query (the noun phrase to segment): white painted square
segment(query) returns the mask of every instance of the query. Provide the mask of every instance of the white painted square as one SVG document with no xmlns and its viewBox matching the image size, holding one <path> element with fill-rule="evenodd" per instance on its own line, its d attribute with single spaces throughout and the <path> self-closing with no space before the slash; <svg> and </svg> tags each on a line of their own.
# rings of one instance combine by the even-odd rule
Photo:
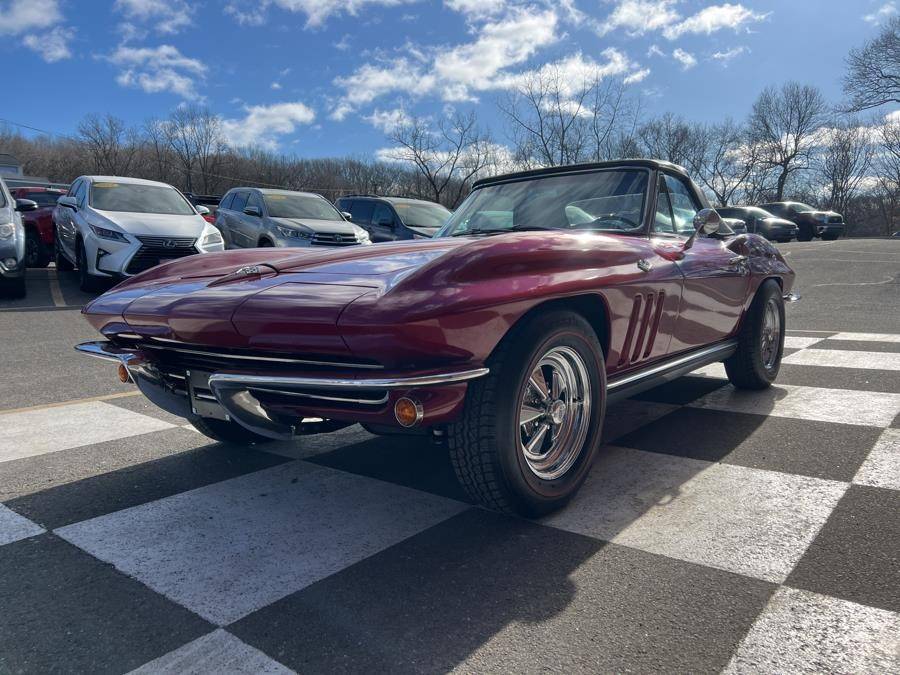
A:
<svg viewBox="0 0 900 675">
<path fill-rule="evenodd" d="M 614 404 L 607 407 L 602 436 L 605 442 L 611 441 L 646 425 L 681 407 L 682 406 L 663 403 L 641 401 L 628 399 Z"/>
<path fill-rule="evenodd" d="M 792 336 L 788 335 L 785 337 L 784 348 L 787 349 L 804 349 L 809 347 L 812 345 L 822 341 L 825 337 L 812 337 Z"/>
<path fill-rule="evenodd" d="M 726 374 L 724 363 L 718 362 L 703 367 L 690 373 L 692 375 L 709 377 L 723 379 L 727 379 L 727 372 Z"/>
<path fill-rule="evenodd" d="M 544 524 L 662 555 L 779 583 L 787 577 L 848 487 L 844 483 L 608 446 L 595 464 L 585 485 L 566 509 L 544 520 Z"/>
<path fill-rule="evenodd" d="M 885 342 L 896 343 L 900 342 L 900 334 L 869 333 L 841 332 L 828 338 L 830 340 L 856 341 L 867 342 Z"/>
<path fill-rule="evenodd" d="M 0 415 L 5 440 L 0 450 L 0 462 L 7 461 L 59 451 L 171 428 L 172 424 L 107 403 L 94 401 Z"/>
<path fill-rule="evenodd" d="M 299 461 L 295 461 L 55 530 L 57 534 L 212 622 L 225 625 L 436 524 L 468 508 L 466 504 L 385 482 Z"/>
<path fill-rule="evenodd" d="M 783 363 L 788 364 L 827 367 L 835 367 L 872 370 L 900 371 L 900 353 L 855 351 L 823 349 L 810 349 L 793 353 L 783 358 Z"/>
<path fill-rule="evenodd" d="M 43 528 L 30 520 L 16 513 L 4 505 L 0 504 L 0 545 L 8 544 L 19 540 L 38 535 L 46 531 Z"/>
<path fill-rule="evenodd" d="M 294 671 L 275 661 L 259 650 L 245 643 L 224 629 L 219 629 L 199 638 L 132 671 L 130 675 L 287 675 Z"/>
<path fill-rule="evenodd" d="M 882 434 L 859 469 L 853 481 L 855 483 L 891 489 L 900 490 L 900 429 L 888 428 Z"/>
<path fill-rule="evenodd" d="M 731 674 L 748 673 L 894 673 L 900 671 L 900 615 L 886 610 L 858 604 L 832 597 L 785 587 L 777 590 L 742 642 L 723 672 Z"/>
<path fill-rule="evenodd" d="M 777 384 L 769 388 L 759 391 L 738 390 L 732 387 L 724 387 L 716 390 L 691 403 L 693 407 L 799 419 L 804 419 L 887 428 L 900 412 L 900 394 L 798 386 L 794 385 Z"/>
</svg>

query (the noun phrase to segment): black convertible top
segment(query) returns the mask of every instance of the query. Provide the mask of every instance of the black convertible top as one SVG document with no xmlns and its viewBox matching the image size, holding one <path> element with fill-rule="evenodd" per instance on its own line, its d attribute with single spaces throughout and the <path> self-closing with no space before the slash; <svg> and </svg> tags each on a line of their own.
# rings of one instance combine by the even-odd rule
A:
<svg viewBox="0 0 900 675">
<path fill-rule="evenodd" d="M 593 163 L 586 163 L 543 168 L 502 174 L 486 178 L 480 179 L 473 184 L 473 189 L 477 189 L 486 185 L 501 183 L 545 176 L 587 172 L 600 169 L 637 167 L 657 170 L 666 169 L 690 178 L 684 168 L 668 161 L 652 159 L 640 159 L 636 158 L 615 160 Z"/>
</svg>

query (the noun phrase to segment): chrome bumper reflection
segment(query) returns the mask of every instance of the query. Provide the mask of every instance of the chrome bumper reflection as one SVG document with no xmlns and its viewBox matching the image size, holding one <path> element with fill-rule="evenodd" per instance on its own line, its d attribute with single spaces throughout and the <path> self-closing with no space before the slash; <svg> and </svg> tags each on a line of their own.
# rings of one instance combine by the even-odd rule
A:
<svg viewBox="0 0 900 675">
<path fill-rule="evenodd" d="M 213 373 L 209 378 L 209 389 L 230 417 L 249 430 L 271 438 L 288 439 L 296 437 L 302 420 L 283 420 L 269 412 L 253 392 L 298 397 L 314 401 L 347 403 L 365 406 L 380 405 L 388 402 L 388 391 L 440 386 L 465 382 L 485 376 L 489 371 L 488 367 L 408 377 L 345 378 L 325 377 L 301 377 Z M 168 412 L 190 419 L 196 416 L 187 397 L 173 393 L 164 381 L 162 376 L 140 350 L 118 347 L 106 341 L 93 341 L 77 345 L 76 350 L 94 357 L 122 363 L 140 390 L 154 403 Z"/>
<path fill-rule="evenodd" d="M 783 295 L 784 302 L 789 303 L 798 302 L 801 298 L 801 294 L 794 292 L 790 292 Z"/>
</svg>

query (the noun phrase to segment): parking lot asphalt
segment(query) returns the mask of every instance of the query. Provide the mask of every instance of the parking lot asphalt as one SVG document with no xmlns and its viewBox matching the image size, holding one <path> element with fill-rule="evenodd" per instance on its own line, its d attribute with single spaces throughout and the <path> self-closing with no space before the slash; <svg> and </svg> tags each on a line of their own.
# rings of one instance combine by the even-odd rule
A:
<svg viewBox="0 0 900 675">
<path fill-rule="evenodd" d="M 519 520 L 471 506 L 457 485 L 444 450 L 418 438 L 372 436 L 357 426 L 332 434 L 249 448 L 214 443 L 119 384 L 110 365 L 76 355 L 71 346 L 95 335 L 77 311 L 86 298 L 72 274 L 29 270 L 28 297 L 0 305 L 0 672 L 272 672 L 361 671 L 428 672 L 555 671 L 898 672 L 900 662 L 900 241 L 840 240 L 778 245 L 797 272 L 802 302 L 788 306 L 786 356 L 776 386 L 764 392 L 735 392 L 718 364 L 609 408 L 604 435 L 607 443 L 582 491 L 568 508 L 540 521 Z"/>
</svg>

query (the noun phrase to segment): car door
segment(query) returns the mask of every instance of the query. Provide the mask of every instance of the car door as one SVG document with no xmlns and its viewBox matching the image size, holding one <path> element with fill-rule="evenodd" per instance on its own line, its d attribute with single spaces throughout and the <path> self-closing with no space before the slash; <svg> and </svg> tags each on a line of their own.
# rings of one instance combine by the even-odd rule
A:
<svg viewBox="0 0 900 675">
<path fill-rule="evenodd" d="M 370 231 L 373 242 L 380 242 L 397 240 L 396 223 L 396 217 L 391 207 L 387 204 L 383 202 L 375 202 L 371 220 L 371 227 Z"/>
<path fill-rule="evenodd" d="M 373 235 L 371 222 L 374 209 L 374 204 L 371 200 L 357 199 L 350 204 L 350 211 L 353 223 L 365 229 L 370 235 L 373 241 L 376 241 Z"/>
<path fill-rule="evenodd" d="M 65 251 L 71 259 L 75 260 L 75 245 L 79 220 L 84 218 L 81 212 L 86 204 L 87 180 L 81 179 L 71 186 L 69 195 L 75 198 L 77 205 L 75 210 L 67 207 L 60 208 L 60 216 L 59 231 L 61 242 Z"/>
<path fill-rule="evenodd" d="M 231 248 L 235 245 L 231 241 L 230 230 L 227 222 L 228 214 L 230 211 L 230 206 L 235 196 L 233 192 L 229 192 L 220 202 L 215 212 L 215 226 L 220 232 L 227 248 Z"/>
<path fill-rule="evenodd" d="M 722 340 L 734 333 L 743 309 L 750 283 L 750 273 L 746 258 L 727 247 L 724 241 L 716 237 L 697 236 L 691 248 L 683 251 L 677 264 L 684 278 L 681 306 L 672 339 L 672 352 L 698 347 Z M 671 212 L 671 219 L 675 235 L 686 240 L 694 232 L 693 219 L 703 204 L 695 190 L 680 177 L 666 173 L 663 178 Z"/>
<path fill-rule="evenodd" d="M 256 242 L 251 243 L 244 229 L 243 214 L 243 210 L 248 202 L 249 194 L 246 190 L 236 192 L 227 217 L 227 222 L 232 241 L 234 246 L 240 248 L 246 248 L 255 246 Z"/>
<path fill-rule="evenodd" d="M 248 246 L 255 247 L 259 245 L 261 235 L 264 228 L 264 212 L 263 203 L 258 193 L 250 191 L 245 208 L 254 207 L 258 209 L 259 215 L 252 215 L 245 213 L 239 214 L 241 221 L 241 228 L 248 241 Z"/>
</svg>

